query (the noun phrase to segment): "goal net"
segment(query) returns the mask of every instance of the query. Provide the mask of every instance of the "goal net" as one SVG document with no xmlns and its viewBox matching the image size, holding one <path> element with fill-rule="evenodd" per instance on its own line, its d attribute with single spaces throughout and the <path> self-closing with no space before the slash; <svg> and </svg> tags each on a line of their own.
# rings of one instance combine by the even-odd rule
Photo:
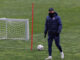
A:
<svg viewBox="0 0 80 60">
<path fill-rule="evenodd" d="M 0 40 L 3 39 L 10 39 L 17 40 L 15 39 L 20 40 L 29 40 L 29 20 L 27 19 L 16 19 L 4 18 L 0 18 Z"/>
</svg>

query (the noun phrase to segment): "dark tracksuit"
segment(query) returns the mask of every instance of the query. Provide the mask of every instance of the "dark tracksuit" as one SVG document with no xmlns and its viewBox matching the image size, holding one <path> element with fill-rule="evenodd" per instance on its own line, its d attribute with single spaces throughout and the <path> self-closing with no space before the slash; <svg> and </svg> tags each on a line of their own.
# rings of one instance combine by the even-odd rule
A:
<svg viewBox="0 0 80 60">
<path fill-rule="evenodd" d="M 47 16 L 45 24 L 45 29 L 44 34 L 46 35 L 48 31 L 48 48 L 49 56 L 53 55 L 51 54 L 52 52 L 52 43 L 54 38 L 55 42 L 55 43 L 61 53 L 62 51 L 62 49 L 60 45 L 60 34 L 62 27 L 61 19 L 60 18 L 57 14 L 55 11 L 55 14 L 53 18 L 52 18 L 48 16 Z"/>
</svg>

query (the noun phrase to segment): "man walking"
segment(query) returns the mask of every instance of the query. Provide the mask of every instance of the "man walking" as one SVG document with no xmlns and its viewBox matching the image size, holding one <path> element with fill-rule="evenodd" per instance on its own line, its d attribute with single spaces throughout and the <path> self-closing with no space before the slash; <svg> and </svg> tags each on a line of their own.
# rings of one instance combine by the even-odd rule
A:
<svg viewBox="0 0 80 60">
<path fill-rule="evenodd" d="M 62 60 L 63 58 L 64 60 L 64 54 L 60 45 L 60 33 L 62 29 L 62 25 L 61 20 L 57 13 L 55 12 L 53 8 L 49 8 L 49 13 L 46 19 L 45 26 L 44 36 L 46 39 L 46 35 L 48 31 L 48 50 L 49 54 L 48 58 L 45 59 L 48 60 L 52 60 L 52 44 L 54 38 L 55 42 L 55 43 L 60 52 Z"/>
</svg>

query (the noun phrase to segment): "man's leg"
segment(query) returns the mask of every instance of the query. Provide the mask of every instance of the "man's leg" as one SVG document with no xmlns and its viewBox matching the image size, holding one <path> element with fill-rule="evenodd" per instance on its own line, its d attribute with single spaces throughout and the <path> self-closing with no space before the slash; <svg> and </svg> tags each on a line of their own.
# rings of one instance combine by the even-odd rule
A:
<svg viewBox="0 0 80 60">
<path fill-rule="evenodd" d="M 60 45 L 60 38 L 58 34 L 56 37 L 55 35 L 55 43 L 58 48 L 61 53 L 62 51 L 62 49 Z"/>
<path fill-rule="evenodd" d="M 52 60 L 52 46 L 53 38 L 52 34 L 49 34 L 48 37 L 48 51 L 49 55 L 48 58 L 44 59 L 47 60 Z"/>
<path fill-rule="evenodd" d="M 55 35 L 55 43 L 61 54 L 61 58 L 64 59 L 64 54 L 60 45 L 60 38 L 59 34 L 57 35 Z"/>
<path fill-rule="evenodd" d="M 48 48 L 49 56 L 52 56 L 52 44 L 53 40 L 50 36 L 48 39 Z"/>
</svg>

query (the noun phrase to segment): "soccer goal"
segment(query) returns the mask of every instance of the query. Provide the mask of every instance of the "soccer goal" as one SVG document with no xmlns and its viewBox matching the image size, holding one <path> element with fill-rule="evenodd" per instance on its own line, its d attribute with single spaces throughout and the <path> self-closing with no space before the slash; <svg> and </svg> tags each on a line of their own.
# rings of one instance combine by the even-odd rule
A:
<svg viewBox="0 0 80 60">
<path fill-rule="evenodd" d="M 17 40 L 15 39 L 20 40 L 29 40 L 29 20 L 27 19 L 16 19 L 4 18 L 0 18 L 0 40 L 3 39 L 10 39 Z"/>
</svg>

